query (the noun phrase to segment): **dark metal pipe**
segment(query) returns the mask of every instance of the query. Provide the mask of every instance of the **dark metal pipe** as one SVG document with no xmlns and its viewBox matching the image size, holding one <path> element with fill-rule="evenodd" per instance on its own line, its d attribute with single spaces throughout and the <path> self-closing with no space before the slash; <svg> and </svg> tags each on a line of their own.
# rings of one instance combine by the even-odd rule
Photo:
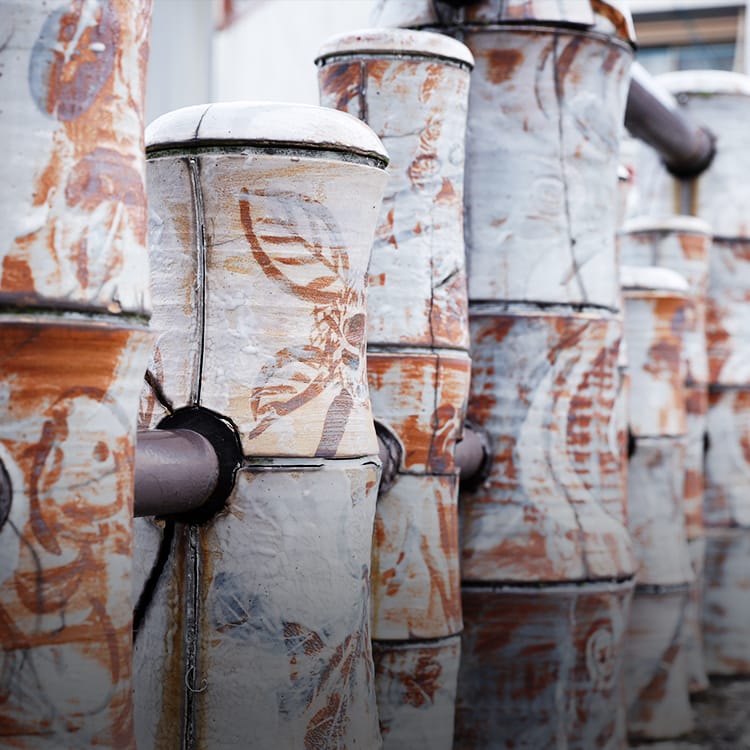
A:
<svg viewBox="0 0 750 750">
<path fill-rule="evenodd" d="M 486 431 L 478 426 L 467 422 L 464 426 L 462 439 L 456 444 L 455 455 L 456 465 L 460 472 L 460 480 L 462 484 L 479 484 L 488 476 L 491 462 L 492 454 L 490 438 Z"/>
<path fill-rule="evenodd" d="M 397 477 L 403 458 L 403 448 L 400 442 L 396 436 L 390 429 L 380 422 L 376 420 L 375 425 L 376 434 L 378 439 L 379 457 L 382 465 L 379 489 L 379 495 L 387 492 L 393 485 Z"/>
<path fill-rule="evenodd" d="M 709 130 L 694 123 L 680 107 L 677 101 L 667 90 L 660 86 L 640 64 L 634 62 L 631 72 L 632 77 L 626 107 L 625 124 L 630 133 L 656 150 L 661 156 L 668 170 L 677 177 L 688 178 L 697 176 L 709 166 L 715 153 L 715 138 Z"/>
<path fill-rule="evenodd" d="M 190 429 L 158 430 L 138 431 L 137 437 L 135 471 L 134 516 L 140 516 L 181 514 L 200 507 L 212 496 L 217 487 L 219 476 L 219 459 L 211 443 L 202 435 Z"/>
<path fill-rule="evenodd" d="M 190 429 L 158 429 L 154 430 L 138 430 L 137 437 L 135 471 L 134 517 L 148 516 L 181 515 L 202 508 L 217 490 L 220 470 L 219 458 L 212 444 L 206 437 Z M 486 476 L 491 456 L 489 439 L 482 429 L 467 423 L 464 428 L 463 438 L 456 446 L 455 458 L 462 482 L 481 481 Z M 375 423 L 382 469 L 380 493 L 392 488 L 402 461 L 403 449 L 395 435 L 380 422 Z"/>
</svg>

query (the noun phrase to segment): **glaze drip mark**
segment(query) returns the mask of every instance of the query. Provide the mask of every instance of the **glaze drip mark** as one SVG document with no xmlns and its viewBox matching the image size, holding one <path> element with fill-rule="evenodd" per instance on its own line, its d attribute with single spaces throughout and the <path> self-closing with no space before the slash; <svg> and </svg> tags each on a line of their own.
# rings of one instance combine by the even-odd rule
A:
<svg viewBox="0 0 750 750">
<path fill-rule="evenodd" d="M 264 219 L 254 219 L 251 210 L 251 193 L 243 188 L 239 200 L 240 219 L 253 257 L 266 277 L 277 283 L 283 292 L 313 304 L 314 324 L 308 344 L 294 351 L 286 347 L 276 352 L 274 361 L 263 366 L 250 398 L 251 413 L 258 422 L 246 437 L 253 439 L 260 435 L 282 416 L 289 415 L 333 387 L 337 392 L 326 413 L 321 437 L 315 456 L 334 457 L 344 434 L 353 406 L 365 360 L 364 343 L 364 289 L 351 277 L 350 260 L 335 219 L 329 209 L 317 201 L 305 200 L 300 211 L 288 207 L 287 221 L 276 220 L 263 235 L 258 228 L 264 226 Z M 273 195 L 289 207 L 299 203 L 299 195 L 281 191 Z M 280 248 L 278 253 L 270 253 L 265 246 Z M 299 227 L 299 233 L 290 233 L 288 227 Z"/>
<path fill-rule="evenodd" d="M 111 3 L 98 0 L 71 0 L 68 5 L 52 12 L 48 17 L 32 50 L 29 68 L 29 85 L 33 99 L 41 111 L 61 121 L 74 121 L 91 107 L 113 73 L 118 46 L 120 42 L 120 26 L 118 17 Z"/>
<path fill-rule="evenodd" d="M 488 76 L 490 81 L 495 84 L 499 84 L 511 79 L 515 70 L 523 60 L 523 52 L 519 49 L 494 49 L 488 51 Z"/>
<path fill-rule="evenodd" d="M 566 106 L 564 90 L 565 82 L 581 42 L 580 38 L 575 38 L 566 45 L 562 54 L 558 55 L 559 36 L 555 33 L 552 50 L 555 95 L 557 102 L 558 147 L 560 172 L 562 179 L 566 230 L 568 234 L 568 245 L 571 257 L 571 269 L 570 276 L 576 279 L 583 303 L 588 302 L 588 295 L 582 277 L 576 252 L 576 238 L 573 233 L 573 225 L 571 213 L 571 204 L 569 192 L 569 181 L 565 149 L 565 138 L 563 111 Z"/>
<path fill-rule="evenodd" d="M 112 148 L 97 147 L 78 161 L 72 169 L 65 188 L 65 199 L 68 207 L 78 207 L 91 212 L 104 202 L 118 202 L 130 208 L 140 208 L 144 189 L 141 173 L 133 165 L 133 160 Z"/>
</svg>

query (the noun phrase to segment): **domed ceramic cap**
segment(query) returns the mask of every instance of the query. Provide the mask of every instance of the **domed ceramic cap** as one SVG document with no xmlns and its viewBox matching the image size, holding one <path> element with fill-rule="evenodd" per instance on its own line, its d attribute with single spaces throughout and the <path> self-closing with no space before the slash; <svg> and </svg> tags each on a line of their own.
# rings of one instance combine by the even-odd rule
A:
<svg viewBox="0 0 750 750">
<path fill-rule="evenodd" d="M 316 58 L 316 64 L 322 64 L 329 58 L 334 56 L 381 55 L 385 54 L 440 58 L 468 66 L 473 67 L 474 59 L 469 49 L 459 41 L 442 34 L 404 29 L 363 29 L 332 37 L 321 47 Z"/>
<path fill-rule="evenodd" d="M 719 94 L 743 96 L 750 96 L 750 76 L 728 71 L 704 70 L 685 70 L 660 75 L 655 77 L 667 90 L 676 95 L 682 93 L 690 95 L 715 95 Z"/>
<path fill-rule="evenodd" d="M 201 145 L 220 144 L 251 145 L 265 147 L 293 147 L 307 149 L 328 149 L 354 153 L 374 158 L 386 165 L 388 161 L 388 154 L 379 138 L 367 125 L 351 115 L 333 109 L 309 105 L 262 102 L 226 102 L 181 108 L 160 116 L 147 127 L 145 135 L 147 150 L 170 147 L 188 148 Z"/>
<path fill-rule="evenodd" d="M 656 266 L 635 266 L 623 265 L 620 270 L 621 287 L 626 291 L 647 291 L 649 296 L 686 297 L 689 293 L 689 287 L 685 278 L 680 274 L 672 270 Z"/>
<path fill-rule="evenodd" d="M 523 0 L 519 2 L 484 0 L 448 3 L 440 0 L 378 0 L 371 19 L 375 25 L 389 27 L 393 26 L 415 28 L 460 26 L 464 24 L 538 23 L 580 26 L 620 38 L 631 43 L 635 43 L 635 30 L 627 0 Z"/>
<path fill-rule="evenodd" d="M 696 217 L 683 215 L 670 215 L 666 216 L 648 216 L 636 217 L 626 221 L 621 228 L 621 234 L 628 234 L 653 232 L 674 233 L 685 233 L 707 235 L 712 235 L 711 226 L 705 221 Z"/>
</svg>

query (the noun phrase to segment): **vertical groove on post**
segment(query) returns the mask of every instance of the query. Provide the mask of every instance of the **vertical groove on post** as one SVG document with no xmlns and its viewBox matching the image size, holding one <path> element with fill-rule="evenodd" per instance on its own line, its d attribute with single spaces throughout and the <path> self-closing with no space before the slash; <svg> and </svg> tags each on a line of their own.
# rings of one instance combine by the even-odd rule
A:
<svg viewBox="0 0 750 750">
<path fill-rule="evenodd" d="M 194 405 L 200 405 L 205 345 L 206 305 L 206 276 L 207 254 L 205 231 L 205 218 L 202 189 L 200 178 L 200 167 L 197 159 L 193 157 L 187 157 L 195 216 L 197 265 L 196 284 L 198 288 L 198 308 L 197 313 L 200 336 L 195 365 L 191 370 L 193 374 L 190 397 L 190 403 Z"/>
<path fill-rule="evenodd" d="M 184 597 L 184 643 L 185 653 L 183 678 L 185 687 L 184 696 L 185 706 L 183 720 L 183 733 L 182 744 L 183 750 L 194 750 L 198 747 L 197 743 L 196 708 L 195 693 L 203 690 L 200 659 L 200 621 L 201 599 L 200 571 L 201 565 L 200 543 L 201 532 L 199 527 L 191 524 L 184 528 L 187 540 L 186 571 Z"/>
<path fill-rule="evenodd" d="M 359 111 L 358 118 L 367 123 L 368 114 L 367 99 L 367 82 L 368 78 L 367 73 L 367 62 L 363 60 L 360 63 L 360 81 L 358 94 L 359 100 Z"/>
</svg>

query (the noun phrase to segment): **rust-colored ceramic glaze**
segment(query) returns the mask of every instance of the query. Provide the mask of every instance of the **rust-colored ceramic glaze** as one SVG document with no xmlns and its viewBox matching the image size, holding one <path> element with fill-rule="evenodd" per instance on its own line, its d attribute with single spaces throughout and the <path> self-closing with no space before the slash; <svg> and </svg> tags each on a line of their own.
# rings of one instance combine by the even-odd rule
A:
<svg viewBox="0 0 750 750">
<path fill-rule="evenodd" d="M 565 29 L 516 26 L 485 27 L 469 27 L 462 36 L 476 60 L 470 92 L 466 177 L 466 233 L 470 299 L 601 305 L 615 310 L 620 304 L 615 261 L 617 158 L 632 53 L 628 46 L 611 38 Z"/>
<path fill-rule="evenodd" d="M 145 313 L 150 309 L 146 244 L 146 200 L 144 186 L 143 117 L 151 0 L 65 0 L 55 4 L 37 0 L 3 0 L 0 36 L 0 100 L 3 104 L 2 138 L 8 145 L 4 178 L 0 184 L 0 301 L 3 305 Z"/>
<path fill-rule="evenodd" d="M 687 428 L 686 441 L 684 494 L 685 529 L 688 540 L 695 540 L 702 536 L 704 527 L 705 477 L 705 447 L 707 427 L 708 395 L 706 385 L 687 385 L 686 390 L 686 424 Z"/>
<path fill-rule="evenodd" d="M 397 640 L 433 638 L 459 633 L 461 629 L 459 550 L 457 515 L 458 476 L 400 474 L 391 488 L 379 497 L 375 520 L 372 579 L 373 637 L 379 640 Z"/>
<path fill-rule="evenodd" d="M 466 23 L 492 26 L 505 23 L 533 23 L 571 26 L 594 30 L 609 36 L 614 36 L 631 42 L 635 41 L 635 32 L 630 10 L 625 0 L 578 0 L 573 3 L 563 0 L 478 0 L 470 3 L 461 3 L 442 0 L 377 0 L 373 15 L 378 24 L 385 26 L 403 26 L 415 28 L 431 28 L 448 29 Z"/>
<path fill-rule="evenodd" d="M 464 144 L 471 54 L 465 46 L 442 35 L 393 29 L 370 29 L 346 34 L 327 41 L 318 56 L 321 103 L 352 113 L 368 123 L 382 139 L 390 154 L 389 179 L 379 219 L 369 271 L 368 310 L 368 377 L 374 416 L 393 433 L 403 446 L 403 460 L 395 484 L 378 500 L 373 553 L 373 637 L 381 660 L 378 675 L 378 700 L 386 748 L 402 748 L 422 746 L 449 748 L 458 651 L 441 652 L 419 640 L 441 638 L 460 632 L 461 622 L 455 445 L 462 431 L 469 386 L 468 321 L 463 233 Z M 419 705 L 410 705 L 411 692 L 419 698 Z"/>
<path fill-rule="evenodd" d="M 712 527 L 731 526 L 750 527 L 750 388 L 710 389 L 708 399 L 707 434 L 705 461 L 705 524 Z"/>
<path fill-rule="evenodd" d="M 3 649 L 0 673 L 0 746 L 11 748 L 115 747 L 134 750 L 131 673 L 132 617 L 131 593 L 133 464 L 138 393 L 152 339 L 147 331 L 120 327 L 115 323 L 21 315 L 0 318 L 0 389 L 0 466 L 11 488 L 9 515 L 0 529 L 0 639 Z"/>
<path fill-rule="evenodd" d="M 163 571 L 139 631 L 135 662 L 139 750 L 259 748 L 379 747 L 370 633 L 370 575 L 372 534 L 380 468 L 365 371 L 365 286 L 370 247 L 388 159 L 376 134 L 352 116 L 318 107 L 262 103 L 235 103 L 188 107 L 158 118 L 147 130 L 151 244 L 155 306 L 153 326 L 161 332 L 141 406 L 141 423 L 148 427 L 179 406 L 198 405 L 218 412 L 237 426 L 244 456 L 224 511 L 201 524 L 176 525 L 169 555 L 162 554 Z M 154 528 L 139 523 L 137 541 L 153 560 Z"/>
<path fill-rule="evenodd" d="M 442 35 L 393 29 L 372 29 L 346 34 L 329 40 L 318 53 L 321 104 L 351 113 L 369 124 L 382 140 L 390 155 L 389 178 L 378 222 L 369 270 L 368 309 L 368 343 L 379 344 L 468 348 L 466 281 L 463 235 L 464 146 L 470 72 L 473 60 L 467 47 Z"/>
<path fill-rule="evenodd" d="M 379 421 L 391 429 L 404 448 L 401 470 L 408 473 L 421 474 L 453 474 L 456 470 L 454 456 L 456 442 L 461 436 L 470 382 L 471 362 L 468 354 L 455 350 L 427 351 L 422 350 L 386 351 L 370 348 L 367 357 L 368 380 L 373 411 Z"/>
<path fill-rule="evenodd" d="M 564 747 L 570 750 L 624 750 L 625 744 L 621 681 L 623 643 L 633 588 L 633 581 L 616 584 L 591 584 L 542 587 L 463 587 L 464 626 L 456 708 L 456 748 L 463 750 Z"/>
<path fill-rule="evenodd" d="M 177 527 L 175 546 L 138 637 L 135 663 L 139 750 L 179 748 L 184 727 L 192 728 L 194 747 L 208 750 L 226 750 L 237 746 L 307 748 L 326 747 L 335 737 L 336 747 L 379 747 L 379 740 L 370 634 L 370 565 L 373 521 L 380 469 L 371 458 L 342 460 L 298 459 L 265 459 L 262 465 L 248 460 L 241 469 L 226 510 L 207 526 Z"/>
<path fill-rule="evenodd" d="M 742 387 L 750 384 L 750 334 L 747 323 L 750 312 L 750 239 L 730 239 L 715 237 L 712 246 L 706 320 L 706 327 L 709 373 L 709 383 L 732 387 Z"/>
<path fill-rule="evenodd" d="M 633 739 L 655 740 L 676 738 L 693 729 L 693 719 L 690 706 L 687 650 L 685 646 L 685 625 L 689 595 L 686 587 L 656 592 L 637 589 L 634 597 L 625 641 L 624 678 L 628 735 Z"/>
<path fill-rule="evenodd" d="M 618 239 L 622 263 L 631 266 L 657 266 L 670 269 L 682 275 L 688 284 L 688 296 L 685 304 L 684 349 L 686 364 L 686 382 L 691 385 L 705 385 L 708 381 L 708 369 L 706 343 L 705 320 L 709 273 L 709 261 L 712 237 L 710 226 L 701 220 L 687 216 L 674 216 L 660 219 L 643 218 L 631 220 L 624 225 Z"/>
<path fill-rule="evenodd" d="M 460 636 L 454 636 L 436 641 L 416 643 L 374 643 L 375 681 L 378 698 L 380 725 L 383 741 L 383 750 L 413 750 L 417 748 L 430 748 L 434 750 L 452 750 L 453 744 L 456 685 L 460 659 Z"/>
<path fill-rule="evenodd" d="M 592 312 L 517 310 L 508 313 L 494 307 L 473 306 L 471 312 L 473 374 L 468 414 L 471 421 L 488 430 L 494 452 L 491 474 L 481 486 L 462 492 L 460 507 L 463 525 L 463 580 L 472 581 L 533 582 L 622 578 L 635 572 L 625 520 L 620 448 L 610 422 L 618 385 L 617 365 L 621 323 L 613 316 Z"/>
<path fill-rule="evenodd" d="M 466 154 L 466 237 L 469 266 L 469 299 L 589 304 L 617 308 L 619 294 L 615 266 L 617 156 L 632 56 L 632 19 L 620 2 L 501 2 L 489 0 L 463 5 L 395 0 L 382 0 L 373 16 L 382 25 L 427 28 L 460 38 L 476 58 L 470 90 Z"/>
<path fill-rule="evenodd" d="M 625 331 L 631 387 L 629 422 L 632 433 L 638 437 L 684 436 L 686 432 L 685 365 L 683 354 L 685 295 L 650 289 L 625 289 Z"/>
<path fill-rule="evenodd" d="M 228 416 L 237 425 L 246 456 L 352 457 L 378 453 L 365 376 L 365 282 L 373 229 L 384 184 L 386 156 L 377 137 L 365 125 L 346 115 L 314 106 L 234 103 L 185 108 L 152 122 L 147 133 L 151 247 L 155 305 L 152 327 L 160 333 L 150 368 L 160 391 L 144 393 L 142 424 L 154 425 L 168 408 L 197 404 Z M 226 146 L 209 145 L 224 140 Z"/>
</svg>

